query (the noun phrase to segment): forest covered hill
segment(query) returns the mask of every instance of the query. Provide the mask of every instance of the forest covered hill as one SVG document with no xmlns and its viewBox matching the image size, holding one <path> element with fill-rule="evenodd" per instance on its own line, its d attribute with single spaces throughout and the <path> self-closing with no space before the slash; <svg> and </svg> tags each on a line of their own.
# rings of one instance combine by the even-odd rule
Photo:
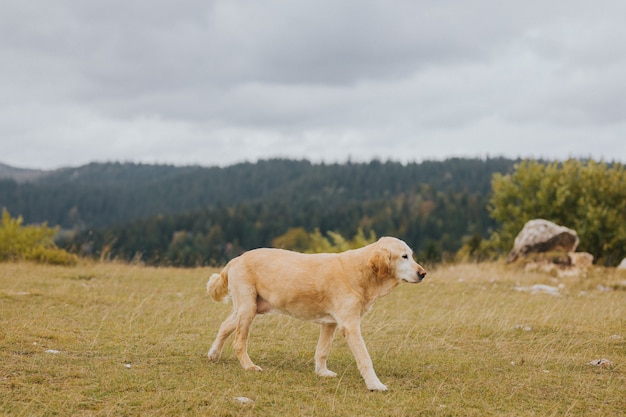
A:
<svg viewBox="0 0 626 417">
<path fill-rule="evenodd" d="M 46 174 L 47 172 L 43 170 L 39 170 L 13 167 L 0 162 L 0 180 L 5 179 L 11 179 L 18 182 L 32 181 Z"/>
<path fill-rule="evenodd" d="M 277 159 L 219 167 L 151 165 L 127 163 L 99 163 L 47 172 L 28 181 L 0 178 L 0 206 L 24 218 L 25 223 L 47 223 L 71 231 L 63 245 L 97 255 L 105 251 L 108 255 L 126 259 L 139 258 L 148 263 L 184 265 L 220 264 L 243 250 L 270 245 L 275 238 L 295 228 L 326 231 L 334 230 L 351 237 L 360 228 L 367 233 L 373 231 L 379 236 L 388 234 L 403 238 L 425 256 L 436 259 L 458 250 L 465 239 L 474 235 L 485 236 L 494 225 L 486 209 L 493 173 L 510 173 L 516 161 L 504 158 L 482 159 L 454 159 L 405 164 L 375 160 L 368 163 L 314 164 L 308 161 Z"/>
</svg>

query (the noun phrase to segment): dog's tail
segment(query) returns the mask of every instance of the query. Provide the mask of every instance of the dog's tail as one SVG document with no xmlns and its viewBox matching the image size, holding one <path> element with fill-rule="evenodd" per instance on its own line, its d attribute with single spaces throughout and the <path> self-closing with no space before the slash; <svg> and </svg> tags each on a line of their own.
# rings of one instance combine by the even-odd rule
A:
<svg viewBox="0 0 626 417">
<path fill-rule="evenodd" d="M 207 284 L 207 292 L 211 297 L 214 301 L 227 303 L 229 298 L 228 295 L 228 272 L 230 265 L 229 263 L 220 273 L 216 273 L 212 274 Z"/>
</svg>

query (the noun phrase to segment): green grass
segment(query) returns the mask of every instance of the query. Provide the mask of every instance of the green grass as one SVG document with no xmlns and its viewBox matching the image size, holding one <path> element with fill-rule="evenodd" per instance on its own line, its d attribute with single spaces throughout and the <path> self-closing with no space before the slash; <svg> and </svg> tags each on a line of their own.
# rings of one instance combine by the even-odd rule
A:
<svg viewBox="0 0 626 417">
<path fill-rule="evenodd" d="M 277 315 L 256 317 L 249 344 L 250 357 L 265 370 L 254 374 L 241 370 L 229 341 L 219 363 L 210 363 L 205 356 L 218 328 L 232 307 L 211 302 L 204 292 L 211 269 L 150 268 L 112 263 L 84 263 L 74 267 L 0 263 L 0 415 L 122 416 L 126 415 L 227 416 L 233 415 L 434 416 L 605 416 L 626 415 L 626 341 L 612 335 L 626 336 L 626 274 L 607 269 L 594 269 L 587 277 L 556 279 L 546 274 L 532 273 L 498 264 L 461 265 L 437 268 L 420 285 L 403 285 L 377 303 L 363 322 L 363 334 L 379 377 L 391 390 L 383 393 L 368 393 L 345 341 L 337 334 L 329 360 L 329 368 L 340 374 L 335 380 L 316 377 L 313 358 L 318 332 L 318 326 Z M 515 291 L 515 287 L 536 284 L 563 285 L 561 297 Z M 614 365 L 604 368 L 589 366 L 590 360 L 608 358 Z M 241 404 L 234 397 L 246 397 L 255 401 L 251 404 Z M 602 292 L 597 285 L 613 290 Z"/>
</svg>

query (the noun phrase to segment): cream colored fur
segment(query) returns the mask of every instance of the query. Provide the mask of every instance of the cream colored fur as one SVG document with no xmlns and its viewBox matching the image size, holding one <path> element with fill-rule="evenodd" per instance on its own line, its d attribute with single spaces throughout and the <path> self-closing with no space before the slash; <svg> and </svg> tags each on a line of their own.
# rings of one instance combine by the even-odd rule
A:
<svg viewBox="0 0 626 417">
<path fill-rule="evenodd" d="M 247 340 L 251 323 L 257 314 L 277 312 L 308 321 L 320 323 L 321 329 L 315 355 L 316 373 L 321 376 L 333 377 L 337 374 L 327 369 L 327 359 L 335 332 L 338 327 L 346 340 L 356 360 L 357 366 L 369 390 L 387 390 L 374 372 L 372 362 L 362 337 L 360 328 L 362 316 L 369 310 L 377 299 L 387 294 L 403 281 L 414 283 L 420 282 L 426 274 L 425 269 L 413 260 L 411 248 L 404 242 L 393 237 L 384 237 L 376 242 L 362 248 L 337 254 L 304 254 L 278 249 L 258 249 L 247 252 L 231 261 L 219 274 L 213 274 L 207 285 L 208 294 L 219 303 L 229 294 L 233 301 L 233 310 L 229 317 L 223 322 L 208 354 L 209 359 L 217 361 L 227 338 L 234 332 L 234 348 L 242 367 L 247 370 L 262 371 L 251 360 L 247 353 Z"/>
</svg>

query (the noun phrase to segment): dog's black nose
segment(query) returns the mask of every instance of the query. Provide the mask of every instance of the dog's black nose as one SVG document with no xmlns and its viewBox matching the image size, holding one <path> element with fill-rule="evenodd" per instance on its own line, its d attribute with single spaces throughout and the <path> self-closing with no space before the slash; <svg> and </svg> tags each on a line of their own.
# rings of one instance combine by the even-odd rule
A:
<svg viewBox="0 0 626 417">
<path fill-rule="evenodd" d="M 420 281 L 423 280 L 426 275 L 426 272 L 420 273 L 419 271 L 417 274 L 419 278 Z"/>
</svg>

